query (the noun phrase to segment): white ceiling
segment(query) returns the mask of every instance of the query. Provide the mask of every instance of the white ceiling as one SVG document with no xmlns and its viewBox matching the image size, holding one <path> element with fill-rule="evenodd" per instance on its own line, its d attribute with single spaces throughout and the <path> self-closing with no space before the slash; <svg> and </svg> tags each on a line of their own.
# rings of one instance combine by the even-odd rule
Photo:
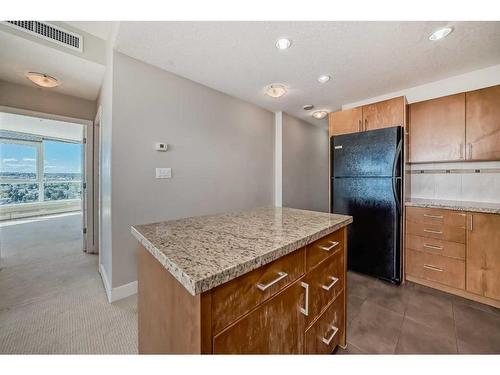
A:
<svg viewBox="0 0 500 375">
<path fill-rule="evenodd" d="M 116 42 L 117 50 L 138 59 L 218 90 L 274 111 L 282 110 L 317 124 L 302 107 L 306 104 L 314 104 L 316 109 L 337 110 L 343 104 L 406 88 L 500 63 L 500 22 L 121 22 Z M 289 87 L 289 94 L 279 99 L 272 99 L 263 94 L 264 86 L 275 82 L 283 83 Z M 437 42 L 428 41 L 428 37 L 432 31 L 444 25 L 452 25 L 455 30 L 448 38 Z M 292 39 L 292 48 L 284 51 L 277 50 L 274 45 L 279 36 Z M 323 86 L 315 80 L 322 74 L 330 74 L 335 78 Z"/>
<path fill-rule="evenodd" d="M 31 86 L 38 87 L 25 77 L 25 72 L 32 71 L 44 73 L 56 77 L 62 84 L 50 91 L 91 100 L 96 100 L 102 83 L 105 67 L 99 64 L 42 44 L 4 31 L 0 30 L 0 80 Z"/>
</svg>

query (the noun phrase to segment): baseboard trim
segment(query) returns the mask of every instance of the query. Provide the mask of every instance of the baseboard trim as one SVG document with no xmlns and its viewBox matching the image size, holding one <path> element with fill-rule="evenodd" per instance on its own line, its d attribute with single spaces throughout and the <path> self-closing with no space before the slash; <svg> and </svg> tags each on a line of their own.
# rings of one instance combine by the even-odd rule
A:
<svg viewBox="0 0 500 375">
<path fill-rule="evenodd" d="M 99 264 L 99 272 L 101 276 L 106 293 L 107 297 L 109 303 L 112 303 L 121 299 L 126 298 L 135 294 L 137 294 L 138 282 L 134 281 L 130 283 L 119 286 L 115 288 L 111 288 L 111 284 L 108 277 L 106 272 L 102 264 Z"/>
</svg>

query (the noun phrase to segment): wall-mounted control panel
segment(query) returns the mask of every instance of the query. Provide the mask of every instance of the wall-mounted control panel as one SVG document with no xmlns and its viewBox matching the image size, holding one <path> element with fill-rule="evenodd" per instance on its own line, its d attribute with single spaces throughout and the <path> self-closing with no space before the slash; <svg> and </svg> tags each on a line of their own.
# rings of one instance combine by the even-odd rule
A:
<svg viewBox="0 0 500 375">
<path fill-rule="evenodd" d="M 172 177 L 172 172 L 171 168 L 156 168 L 156 178 L 159 179 L 168 179 Z"/>
<path fill-rule="evenodd" d="M 167 151 L 168 147 L 168 145 L 167 143 L 157 142 L 159 143 L 155 143 L 155 149 L 158 151 Z"/>
</svg>

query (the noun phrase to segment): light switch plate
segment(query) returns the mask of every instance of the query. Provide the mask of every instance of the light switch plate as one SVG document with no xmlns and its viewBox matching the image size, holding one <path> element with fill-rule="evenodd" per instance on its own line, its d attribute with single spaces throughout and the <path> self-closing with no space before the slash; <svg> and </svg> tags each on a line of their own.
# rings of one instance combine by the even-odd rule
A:
<svg viewBox="0 0 500 375">
<path fill-rule="evenodd" d="M 156 168 L 156 178 L 159 179 L 167 179 L 172 177 L 172 173 L 171 168 Z"/>
</svg>

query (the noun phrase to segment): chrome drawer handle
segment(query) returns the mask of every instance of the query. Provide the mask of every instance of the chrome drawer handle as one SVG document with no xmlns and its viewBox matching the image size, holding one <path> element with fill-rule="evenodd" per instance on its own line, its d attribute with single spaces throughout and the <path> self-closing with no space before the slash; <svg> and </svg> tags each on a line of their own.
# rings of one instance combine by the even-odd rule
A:
<svg viewBox="0 0 500 375">
<path fill-rule="evenodd" d="M 436 234 L 443 234 L 443 232 L 441 231 L 432 230 L 428 229 L 424 229 L 424 232 Z"/>
<path fill-rule="evenodd" d="M 284 272 L 278 272 L 278 277 L 267 284 L 258 283 L 256 287 L 262 291 L 264 291 L 273 285 L 277 283 L 282 280 L 288 276 L 288 274 Z"/>
<path fill-rule="evenodd" d="M 424 244 L 423 246 L 426 248 L 428 248 L 436 250 L 443 250 L 443 247 L 429 244 Z"/>
<path fill-rule="evenodd" d="M 328 242 L 332 245 L 328 247 L 323 246 L 319 246 L 319 248 L 326 251 L 330 251 L 334 248 L 340 243 L 336 241 L 330 241 Z"/>
<path fill-rule="evenodd" d="M 443 219 L 443 216 L 441 215 L 436 215 L 424 214 L 423 216 L 425 217 L 439 219 Z"/>
<path fill-rule="evenodd" d="M 330 345 L 331 342 L 337 333 L 339 329 L 333 325 L 331 327 L 333 331 L 329 338 L 322 337 L 322 342 L 326 344 L 326 345 Z"/>
<path fill-rule="evenodd" d="M 441 272 L 444 270 L 435 266 L 424 264 L 424 266 L 423 267 L 430 270 Z"/>
<path fill-rule="evenodd" d="M 333 281 L 328 285 L 322 285 L 322 288 L 327 291 L 329 291 L 339 280 L 339 278 L 333 276 L 329 276 L 329 280 L 330 279 Z"/>
<path fill-rule="evenodd" d="M 309 286 L 307 283 L 303 282 L 301 282 L 301 286 L 305 289 L 305 303 L 304 307 L 301 307 L 300 310 L 303 315 L 308 316 L 309 300 Z"/>
</svg>

